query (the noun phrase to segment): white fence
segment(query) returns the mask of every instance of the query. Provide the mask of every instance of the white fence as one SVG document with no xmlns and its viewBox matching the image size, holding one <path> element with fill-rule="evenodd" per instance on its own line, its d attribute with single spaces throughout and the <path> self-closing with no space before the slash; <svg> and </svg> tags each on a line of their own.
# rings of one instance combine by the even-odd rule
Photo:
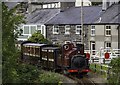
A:
<svg viewBox="0 0 120 85">
<path fill-rule="evenodd" d="M 101 50 L 96 51 L 98 50 L 85 50 L 85 53 L 90 53 L 90 63 L 110 63 L 111 59 L 115 58 L 120 57 L 120 49 L 99 49 Z M 104 56 L 104 55 L 107 51 L 110 55 L 110 58 L 109 59 L 105 59 Z"/>
</svg>

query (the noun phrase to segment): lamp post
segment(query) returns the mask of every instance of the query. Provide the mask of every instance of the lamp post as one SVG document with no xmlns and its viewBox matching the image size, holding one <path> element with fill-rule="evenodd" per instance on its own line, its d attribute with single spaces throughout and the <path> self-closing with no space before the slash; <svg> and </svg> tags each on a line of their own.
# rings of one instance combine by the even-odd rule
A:
<svg viewBox="0 0 120 85">
<path fill-rule="evenodd" d="M 81 0 L 81 26 L 82 32 L 81 33 L 82 35 L 81 36 L 82 44 L 84 44 L 84 33 L 83 20 L 83 0 Z"/>
</svg>

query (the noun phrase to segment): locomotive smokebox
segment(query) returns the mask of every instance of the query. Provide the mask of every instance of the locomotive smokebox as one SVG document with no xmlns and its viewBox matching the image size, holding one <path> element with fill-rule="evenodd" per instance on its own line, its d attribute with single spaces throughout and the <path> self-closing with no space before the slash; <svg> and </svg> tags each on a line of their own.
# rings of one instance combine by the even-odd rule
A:
<svg viewBox="0 0 120 85">
<path fill-rule="evenodd" d="M 71 68 L 75 69 L 78 68 L 82 68 L 86 65 L 85 56 L 81 55 L 75 55 L 71 60 Z"/>
</svg>

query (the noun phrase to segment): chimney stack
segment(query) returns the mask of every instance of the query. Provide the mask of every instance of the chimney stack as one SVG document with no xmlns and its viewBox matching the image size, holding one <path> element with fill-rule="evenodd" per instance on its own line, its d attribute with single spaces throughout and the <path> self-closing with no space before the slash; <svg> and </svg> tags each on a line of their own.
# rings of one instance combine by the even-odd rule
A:
<svg viewBox="0 0 120 85">
<path fill-rule="evenodd" d="M 61 12 L 62 12 L 67 9 L 71 7 L 75 7 L 75 2 L 61 2 L 60 5 Z"/>
<path fill-rule="evenodd" d="M 109 6 L 109 1 L 107 0 L 103 0 L 102 5 L 102 10 L 105 11 Z"/>
</svg>

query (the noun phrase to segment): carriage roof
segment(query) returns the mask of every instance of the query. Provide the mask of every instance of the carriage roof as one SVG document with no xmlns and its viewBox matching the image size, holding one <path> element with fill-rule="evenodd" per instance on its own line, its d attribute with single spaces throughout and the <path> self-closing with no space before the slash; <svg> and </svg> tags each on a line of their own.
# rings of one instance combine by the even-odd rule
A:
<svg viewBox="0 0 120 85">
<path fill-rule="evenodd" d="M 35 43 L 26 43 L 22 45 L 25 46 L 42 46 L 47 44 L 43 44 Z"/>
<path fill-rule="evenodd" d="M 59 47 L 44 47 L 43 50 L 55 50 L 59 49 Z"/>
</svg>

